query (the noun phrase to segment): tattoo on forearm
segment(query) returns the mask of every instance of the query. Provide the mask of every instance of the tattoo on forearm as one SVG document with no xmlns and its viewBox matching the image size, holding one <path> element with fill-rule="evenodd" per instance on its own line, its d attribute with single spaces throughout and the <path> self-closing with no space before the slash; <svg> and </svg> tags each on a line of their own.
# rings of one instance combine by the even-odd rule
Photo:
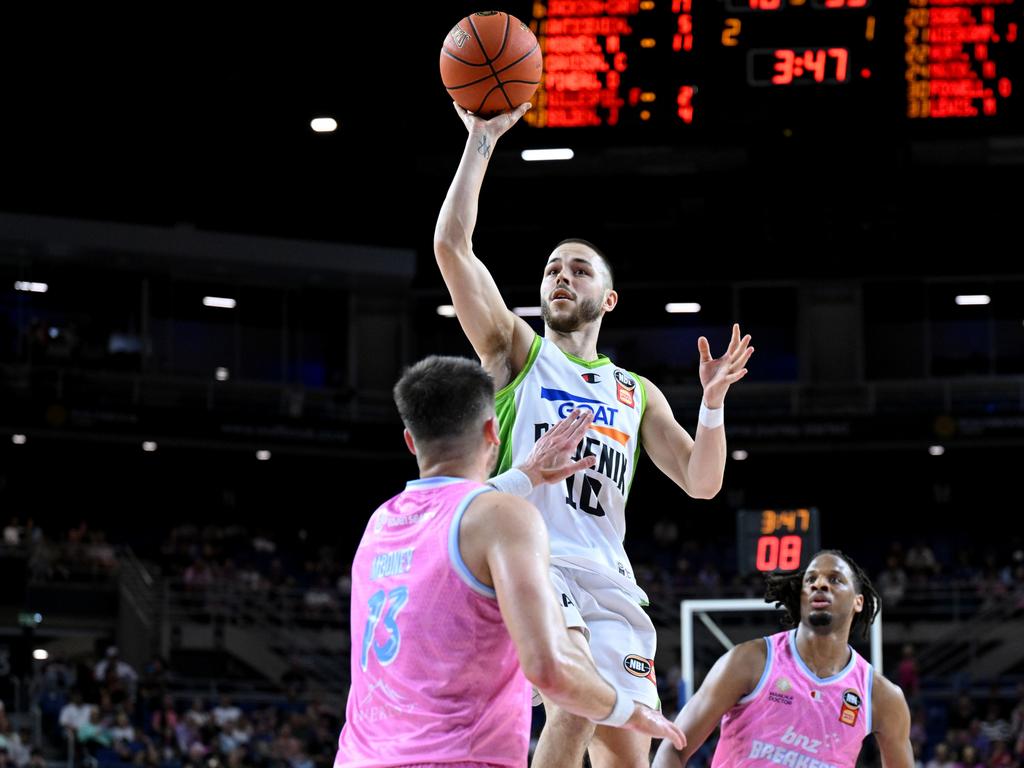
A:
<svg viewBox="0 0 1024 768">
<path fill-rule="evenodd" d="M 480 143 L 477 150 L 479 154 L 488 159 L 491 151 L 490 145 L 486 136 L 480 136 Z"/>
</svg>

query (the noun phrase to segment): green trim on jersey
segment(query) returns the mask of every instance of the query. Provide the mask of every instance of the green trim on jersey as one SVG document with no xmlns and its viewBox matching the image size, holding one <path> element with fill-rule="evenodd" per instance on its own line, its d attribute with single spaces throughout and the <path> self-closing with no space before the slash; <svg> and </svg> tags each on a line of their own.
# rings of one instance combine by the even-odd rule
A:
<svg viewBox="0 0 1024 768">
<path fill-rule="evenodd" d="M 499 423 L 499 437 L 501 441 L 498 466 L 492 476 L 505 471 L 511 468 L 512 455 L 512 432 L 516 417 L 515 390 L 522 382 L 533 366 L 539 354 L 543 340 L 539 335 L 535 335 L 525 363 L 522 369 L 513 380 L 497 392 L 495 399 L 495 408 Z"/>
<path fill-rule="evenodd" d="M 639 423 L 642 428 L 642 422 L 647 403 L 647 396 L 646 389 L 640 376 L 630 371 L 627 372 L 636 380 L 640 394 L 640 416 Z M 639 433 L 637 439 L 633 460 L 633 470 L 626 493 L 626 499 L 627 499 L 637 472 L 642 441 Z"/>
<path fill-rule="evenodd" d="M 597 360 L 593 361 L 587 361 L 563 350 L 557 344 L 556 343 L 554 346 L 560 350 L 570 361 L 576 364 L 587 368 L 592 369 L 606 365 L 611 364 L 610 359 L 605 355 L 599 353 Z"/>
</svg>

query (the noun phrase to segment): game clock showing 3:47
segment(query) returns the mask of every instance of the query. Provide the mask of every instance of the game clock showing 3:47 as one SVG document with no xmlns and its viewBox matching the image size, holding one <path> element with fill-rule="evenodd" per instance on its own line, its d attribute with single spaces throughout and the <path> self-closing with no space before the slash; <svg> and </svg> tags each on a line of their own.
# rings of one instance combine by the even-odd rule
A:
<svg viewBox="0 0 1024 768">
<path fill-rule="evenodd" d="M 820 547 L 819 513 L 816 507 L 780 510 L 738 510 L 737 519 L 739 572 L 744 575 L 756 572 L 767 573 L 772 572 L 785 573 L 797 571 L 806 566 L 812 556 Z"/>
<path fill-rule="evenodd" d="M 758 49 L 750 52 L 749 59 L 748 80 L 751 85 L 793 85 L 831 83 L 835 84 L 847 82 L 849 78 L 849 51 L 845 48 L 797 49 Z"/>
</svg>

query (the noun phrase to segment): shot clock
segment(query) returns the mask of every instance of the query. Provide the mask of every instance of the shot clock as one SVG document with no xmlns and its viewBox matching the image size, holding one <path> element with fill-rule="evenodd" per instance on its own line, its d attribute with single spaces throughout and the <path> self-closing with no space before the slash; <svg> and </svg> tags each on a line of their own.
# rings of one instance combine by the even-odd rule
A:
<svg viewBox="0 0 1024 768">
<path fill-rule="evenodd" d="M 764 510 L 741 510 L 737 512 L 738 560 L 739 572 L 744 575 L 756 572 L 767 573 L 771 572 L 788 573 L 797 571 L 805 567 L 820 547 L 820 531 L 818 509 L 807 508 Z"/>
</svg>

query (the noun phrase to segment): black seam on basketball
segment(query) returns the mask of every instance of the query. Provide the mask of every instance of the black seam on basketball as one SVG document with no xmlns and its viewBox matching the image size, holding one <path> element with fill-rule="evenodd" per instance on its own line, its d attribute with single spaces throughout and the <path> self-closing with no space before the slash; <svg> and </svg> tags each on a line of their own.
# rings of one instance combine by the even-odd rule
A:
<svg viewBox="0 0 1024 768">
<path fill-rule="evenodd" d="M 490 89 L 485 95 L 479 104 L 476 110 L 471 110 L 475 113 L 479 113 L 485 104 L 487 100 L 494 91 L 501 87 L 500 82 L 499 84 Z M 507 95 L 506 98 L 507 101 Z"/>
<path fill-rule="evenodd" d="M 479 63 L 472 63 L 460 58 L 449 52 L 446 48 L 442 48 L 442 54 L 446 55 L 455 60 L 467 66 L 474 67 L 480 67 L 489 66 L 489 62 Z"/>
<path fill-rule="evenodd" d="M 496 75 L 500 74 L 517 65 L 523 61 L 527 58 L 539 47 L 539 43 L 536 43 L 534 47 L 520 58 L 499 70 L 495 72 Z"/>
<path fill-rule="evenodd" d="M 478 31 L 471 17 L 467 17 L 473 30 L 475 39 L 479 47 L 487 65 L 490 66 L 492 60 L 488 55 L 486 50 L 483 45 Z M 493 73 L 493 66 L 492 71 Z"/>
<path fill-rule="evenodd" d="M 501 89 L 504 97 L 511 110 L 514 106 L 509 98 L 507 93 L 504 89 L 503 85 L 497 76 L 498 74 L 492 63 L 493 60 L 489 58 L 480 38 L 479 33 L 471 17 L 467 17 L 474 32 L 474 35 L 479 47 L 487 62 L 488 67 L 490 68 L 493 76 L 497 83 L 497 87 Z M 487 98 L 494 89 L 492 88 L 484 98 L 484 102 L 481 102 L 481 107 Z M 479 107 L 478 109 L 473 111 L 479 111 Z"/>
<path fill-rule="evenodd" d="M 456 90 L 464 88 L 475 85 L 490 79 L 493 79 L 493 75 L 487 75 L 481 78 L 458 86 L 450 86 L 445 83 L 445 88 L 448 90 Z"/>
<path fill-rule="evenodd" d="M 511 17 L 506 13 L 506 24 L 503 39 L 499 50 L 494 59 L 495 62 L 500 58 L 506 47 L 508 42 L 510 26 L 510 21 Z"/>
</svg>

